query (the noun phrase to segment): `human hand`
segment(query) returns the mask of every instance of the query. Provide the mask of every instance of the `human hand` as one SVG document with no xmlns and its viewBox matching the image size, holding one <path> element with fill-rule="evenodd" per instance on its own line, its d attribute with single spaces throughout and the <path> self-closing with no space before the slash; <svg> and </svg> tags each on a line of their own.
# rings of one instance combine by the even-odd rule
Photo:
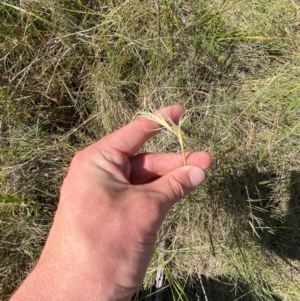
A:
<svg viewBox="0 0 300 301">
<path fill-rule="evenodd" d="M 158 124 L 145 118 L 140 118 L 77 153 L 72 160 L 69 171 L 62 186 L 59 204 L 50 233 L 40 259 L 32 272 L 12 298 L 13 301 L 22 300 L 129 300 L 138 288 L 143 280 L 155 246 L 158 231 L 168 212 L 174 204 L 197 187 L 204 179 L 204 172 L 211 164 L 211 156 L 205 152 L 187 154 L 187 166 L 182 167 L 182 154 L 141 154 L 135 155 L 145 142 L 157 133 Z M 184 109 L 179 105 L 163 108 L 158 112 L 177 123 Z"/>
</svg>

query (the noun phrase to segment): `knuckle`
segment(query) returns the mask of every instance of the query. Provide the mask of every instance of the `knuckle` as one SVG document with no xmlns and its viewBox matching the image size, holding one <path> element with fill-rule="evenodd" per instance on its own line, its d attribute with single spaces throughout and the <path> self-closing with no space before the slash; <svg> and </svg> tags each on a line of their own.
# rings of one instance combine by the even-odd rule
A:
<svg viewBox="0 0 300 301">
<path fill-rule="evenodd" d="M 77 152 L 72 159 L 71 164 L 74 165 L 79 165 L 86 160 L 86 155 L 84 150 L 80 150 L 82 151 Z"/>
<path fill-rule="evenodd" d="M 93 152 L 91 148 L 89 147 L 86 148 L 77 152 L 72 159 L 71 164 L 71 166 L 82 166 L 92 159 L 93 157 Z"/>
<path fill-rule="evenodd" d="M 72 169 L 78 170 L 82 168 L 85 163 L 87 159 L 87 156 L 85 150 L 80 150 L 82 151 L 77 152 L 72 159 L 71 162 L 70 166 L 70 170 L 74 170 Z"/>
</svg>

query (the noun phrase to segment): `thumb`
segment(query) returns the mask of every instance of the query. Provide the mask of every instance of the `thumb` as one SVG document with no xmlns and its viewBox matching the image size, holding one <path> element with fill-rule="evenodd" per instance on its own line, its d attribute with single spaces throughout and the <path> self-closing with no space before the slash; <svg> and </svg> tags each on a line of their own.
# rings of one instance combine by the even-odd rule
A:
<svg viewBox="0 0 300 301">
<path fill-rule="evenodd" d="M 153 182 L 148 184 L 151 190 L 156 191 L 160 193 L 163 199 L 160 201 L 167 202 L 171 206 L 178 201 L 191 192 L 199 185 L 202 183 L 205 177 L 204 171 L 201 168 L 193 166 L 185 166 L 180 168 L 176 169 Z"/>
</svg>

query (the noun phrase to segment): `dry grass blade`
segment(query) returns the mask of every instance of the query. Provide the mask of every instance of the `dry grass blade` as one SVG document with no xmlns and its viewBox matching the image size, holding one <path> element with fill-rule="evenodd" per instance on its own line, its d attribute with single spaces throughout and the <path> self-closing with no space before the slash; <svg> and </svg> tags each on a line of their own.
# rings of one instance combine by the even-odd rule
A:
<svg viewBox="0 0 300 301">
<path fill-rule="evenodd" d="M 178 124 L 176 124 L 169 118 L 158 113 L 154 112 L 155 113 L 145 112 L 141 112 L 137 114 L 137 117 L 144 117 L 149 119 L 155 122 L 159 125 L 166 129 L 171 133 L 177 138 L 181 148 L 183 160 L 183 165 L 186 166 L 185 150 L 184 145 L 183 138 L 184 134 L 181 129 L 181 124 L 183 123 L 184 119 L 182 116 Z"/>
</svg>

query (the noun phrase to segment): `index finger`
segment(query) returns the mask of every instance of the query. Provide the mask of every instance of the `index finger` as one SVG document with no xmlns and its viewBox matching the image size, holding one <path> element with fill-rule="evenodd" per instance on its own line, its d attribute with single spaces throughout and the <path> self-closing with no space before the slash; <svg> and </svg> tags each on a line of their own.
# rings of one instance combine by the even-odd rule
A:
<svg viewBox="0 0 300 301">
<path fill-rule="evenodd" d="M 121 128 L 109 135 L 103 138 L 99 141 L 95 143 L 95 147 L 104 150 L 117 150 L 130 157 L 137 153 L 137 152 L 143 145 L 146 141 L 158 133 L 159 129 L 157 123 L 151 120 L 142 117 L 137 119 L 125 126 Z M 164 117 L 171 120 L 176 123 L 178 122 L 180 118 L 183 113 L 183 108 L 180 104 L 159 109 L 156 113 L 158 113 Z"/>
</svg>

